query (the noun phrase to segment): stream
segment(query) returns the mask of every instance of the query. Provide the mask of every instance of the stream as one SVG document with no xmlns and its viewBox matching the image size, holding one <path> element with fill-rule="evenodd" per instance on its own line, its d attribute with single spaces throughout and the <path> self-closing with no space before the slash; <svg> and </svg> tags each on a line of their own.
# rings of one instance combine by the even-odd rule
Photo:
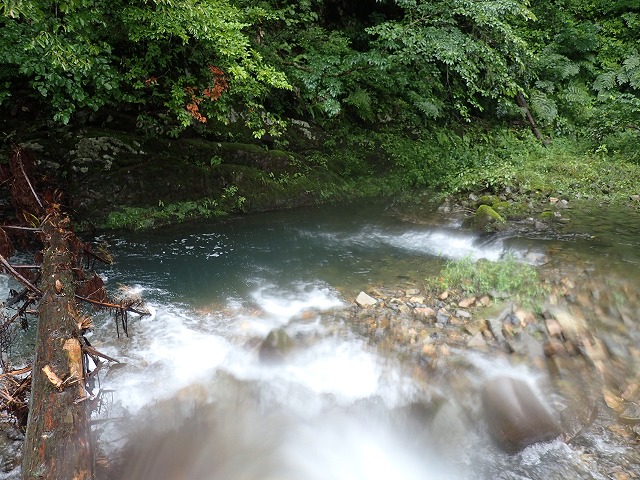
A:
<svg viewBox="0 0 640 480">
<path fill-rule="evenodd" d="M 96 418 L 113 420 L 99 424 L 101 456 L 97 465 L 112 466 L 111 478 L 128 479 L 310 480 L 563 479 L 632 479 L 640 475 L 636 438 L 617 434 L 615 413 L 599 400 L 597 419 L 570 441 L 560 438 L 531 445 L 516 453 L 505 453 L 489 439 L 487 422 L 479 408 L 481 387 L 489 379 L 504 375 L 524 381 L 555 413 L 570 401 L 544 368 L 489 351 L 449 347 L 443 357 L 428 363 L 423 356 L 382 349 L 352 324 L 357 293 L 381 285 L 397 289 L 422 289 L 421 280 L 439 271 L 446 260 L 466 257 L 496 260 L 508 252 L 524 261 L 546 258 L 544 267 L 561 275 L 588 274 L 616 290 L 622 284 L 637 288 L 640 268 L 640 215 L 633 211 L 612 211 L 597 216 L 577 210 L 564 230 L 483 236 L 464 230 L 457 221 L 429 212 L 419 212 L 419 223 L 384 205 L 343 205 L 248 215 L 215 223 L 167 228 L 153 232 L 102 236 L 117 262 L 104 273 L 109 290 L 125 284 L 143 296 L 152 315 L 129 318 L 129 336 L 117 338 L 112 317 L 98 316 L 90 340 L 95 348 L 123 363 L 110 365 L 100 379 L 103 402 Z M 625 303 L 629 318 L 623 328 L 594 319 L 599 329 L 613 329 L 632 379 L 638 363 L 637 336 L 640 306 Z M 286 345 L 269 352 L 263 345 L 270 332 L 285 333 Z"/>
</svg>

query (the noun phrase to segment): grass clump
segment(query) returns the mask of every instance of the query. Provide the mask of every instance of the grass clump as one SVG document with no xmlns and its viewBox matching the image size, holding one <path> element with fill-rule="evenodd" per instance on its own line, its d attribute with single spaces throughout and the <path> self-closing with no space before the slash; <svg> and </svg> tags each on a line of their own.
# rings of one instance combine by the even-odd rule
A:
<svg viewBox="0 0 640 480">
<path fill-rule="evenodd" d="M 443 268 L 438 279 L 441 289 L 459 291 L 464 294 L 491 294 L 495 296 L 513 297 L 525 303 L 533 303 L 542 298 L 547 291 L 541 280 L 535 267 L 518 261 L 513 255 L 506 255 L 503 259 L 496 261 L 480 260 L 476 261 L 468 256 L 461 259 L 447 262 Z"/>
</svg>

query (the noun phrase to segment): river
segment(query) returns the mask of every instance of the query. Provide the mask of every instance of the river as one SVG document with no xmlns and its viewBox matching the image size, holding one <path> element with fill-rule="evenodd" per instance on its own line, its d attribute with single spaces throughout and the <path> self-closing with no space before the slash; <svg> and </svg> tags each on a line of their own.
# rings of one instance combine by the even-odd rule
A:
<svg viewBox="0 0 640 480">
<path fill-rule="evenodd" d="M 420 280 L 437 272 L 448 258 L 497 259 L 508 251 L 524 260 L 554 254 L 553 269 L 566 264 L 616 282 L 636 283 L 640 264 L 640 215 L 630 210 L 595 216 L 576 210 L 573 222 L 558 231 L 479 236 L 463 229 L 458 221 L 420 211 L 418 223 L 384 205 L 342 205 L 248 215 L 213 223 L 173 227 L 152 232 L 102 236 L 117 262 L 103 273 L 111 290 L 125 284 L 143 296 L 152 315 L 129 318 L 129 336 L 117 338 L 112 318 L 98 317 L 91 341 L 95 348 L 123 362 L 108 368 L 100 380 L 104 402 L 96 417 L 114 420 L 99 424 L 101 451 L 107 460 L 122 460 L 117 479 L 315 480 L 468 479 L 638 478 L 640 467 L 632 440 L 612 436 L 609 426 L 617 423 L 605 405 L 595 423 L 570 444 L 560 439 L 529 446 L 519 453 L 507 454 L 492 444 L 477 408 L 479 388 L 486 379 L 505 374 L 524 380 L 539 394 L 561 402 L 556 392 L 545 390 L 549 378 L 531 365 L 479 351 L 453 351 L 436 373 L 422 363 L 379 349 L 350 325 L 355 296 L 375 284 L 399 288 L 420 287 Z M 272 332 L 283 332 L 294 342 L 283 361 L 269 362 L 260 356 L 262 341 Z"/>
</svg>

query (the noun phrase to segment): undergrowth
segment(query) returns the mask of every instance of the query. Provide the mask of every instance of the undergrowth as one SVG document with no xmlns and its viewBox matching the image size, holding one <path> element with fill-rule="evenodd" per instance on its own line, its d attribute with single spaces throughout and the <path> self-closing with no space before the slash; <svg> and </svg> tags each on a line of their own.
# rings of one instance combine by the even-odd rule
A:
<svg viewBox="0 0 640 480">
<path fill-rule="evenodd" d="M 459 291 L 464 294 L 473 294 L 477 295 L 488 294 L 501 297 L 511 297 L 523 303 L 534 304 L 544 296 L 548 291 L 547 287 L 542 283 L 535 266 L 520 262 L 514 255 L 506 255 L 503 259 L 496 261 L 480 260 L 476 261 L 470 257 L 450 261 L 446 263 L 436 281 L 441 289 Z"/>
</svg>

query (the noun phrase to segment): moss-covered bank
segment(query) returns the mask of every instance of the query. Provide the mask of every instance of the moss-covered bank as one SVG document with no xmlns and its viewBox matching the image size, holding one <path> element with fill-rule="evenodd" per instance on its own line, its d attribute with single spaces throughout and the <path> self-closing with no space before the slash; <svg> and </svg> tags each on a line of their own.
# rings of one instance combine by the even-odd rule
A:
<svg viewBox="0 0 640 480">
<path fill-rule="evenodd" d="M 622 152 L 609 152 L 577 139 L 557 139 L 544 147 L 526 131 L 510 127 L 446 129 L 427 129 L 409 134 L 396 128 L 364 129 L 351 124 L 320 127 L 303 121 L 292 121 L 286 136 L 261 142 L 242 132 L 221 132 L 219 136 L 185 135 L 179 139 L 150 137 L 126 119 L 71 127 L 40 124 L 29 119 L 0 117 L 0 125 L 8 134 L 1 150 L 5 159 L 13 141 L 34 149 L 48 179 L 69 193 L 68 202 L 80 221 L 88 221 L 102 228 L 148 228 L 165 224 L 241 212 L 260 211 L 357 198 L 387 195 L 415 202 L 437 199 L 470 214 L 476 212 L 477 228 L 502 228 L 504 221 L 531 219 L 546 222 L 560 218 L 566 202 L 582 199 L 593 203 L 614 202 L 640 209 L 640 166 Z"/>
</svg>

